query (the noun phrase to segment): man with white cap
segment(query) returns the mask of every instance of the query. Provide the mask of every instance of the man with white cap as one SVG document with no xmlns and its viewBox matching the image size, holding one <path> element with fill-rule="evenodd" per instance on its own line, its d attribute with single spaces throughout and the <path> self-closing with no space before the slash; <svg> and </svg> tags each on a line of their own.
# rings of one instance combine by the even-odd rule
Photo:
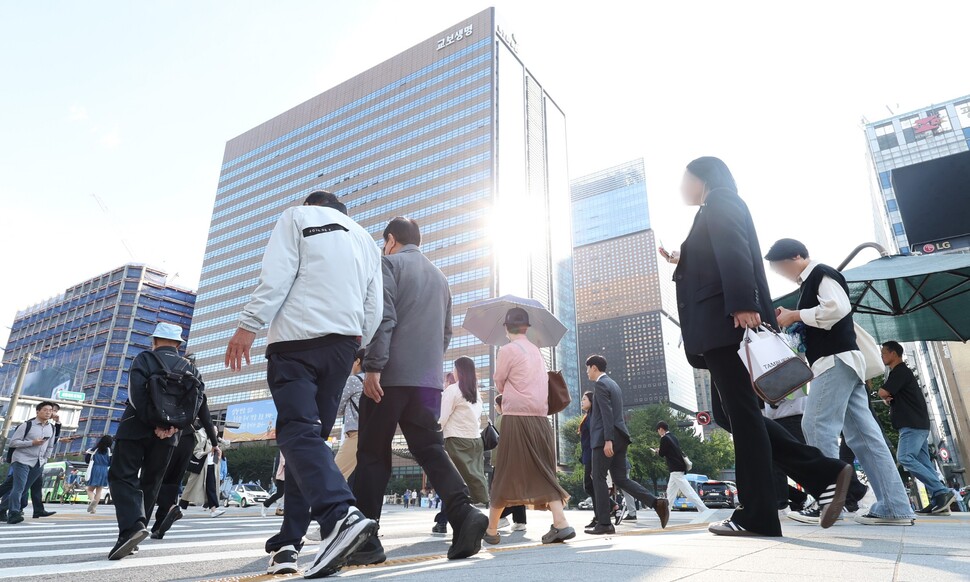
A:
<svg viewBox="0 0 970 582">
<path fill-rule="evenodd" d="M 153 411 L 158 405 L 152 401 L 149 389 L 150 378 L 168 373 L 169 377 L 177 375 L 183 378 L 198 391 L 197 417 L 209 419 L 209 412 L 201 393 L 204 386 L 198 371 L 193 364 L 179 354 L 179 348 L 183 342 L 181 327 L 168 323 L 159 323 L 152 335 L 152 350 L 146 350 L 136 356 L 129 370 L 128 400 L 115 436 L 116 442 L 109 474 L 109 483 L 119 528 L 119 536 L 116 544 L 109 554 L 109 559 L 118 560 L 130 555 L 149 534 L 147 525 L 169 461 L 178 442 L 179 428 L 155 421 Z"/>
</svg>

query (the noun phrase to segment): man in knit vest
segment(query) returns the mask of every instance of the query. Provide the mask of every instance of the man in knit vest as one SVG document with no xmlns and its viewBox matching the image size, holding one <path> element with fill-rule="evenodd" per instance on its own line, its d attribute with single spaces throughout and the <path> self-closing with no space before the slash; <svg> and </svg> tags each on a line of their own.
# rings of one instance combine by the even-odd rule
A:
<svg viewBox="0 0 970 582">
<path fill-rule="evenodd" d="M 868 477 L 877 501 L 865 515 L 856 515 L 855 522 L 868 525 L 913 525 L 915 517 L 891 453 L 886 444 L 879 426 L 868 407 L 869 396 L 865 383 L 866 363 L 857 341 L 847 283 L 841 273 L 832 267 L 810 260 L 808 251 L 803 243 L 792 239 L 781 239 L 772 246 L 765 257 L 774 271 L 800 284 L 800 294 L 796 310 L 777 309 L 778 324 L 785 328 L 800 322 L 804 324 L 804 342 L 808 361 L 815 376 L 810 385 L 802 426 L 807 443 L 818 448 L 828 457 L 838 458 L 840 432 L 856 454 L 863 469 Z M 788 514 L 795 521 L 810 523 L 817 520 L 816 509 L 812 507 L 800 512 Z"/>
</svg>

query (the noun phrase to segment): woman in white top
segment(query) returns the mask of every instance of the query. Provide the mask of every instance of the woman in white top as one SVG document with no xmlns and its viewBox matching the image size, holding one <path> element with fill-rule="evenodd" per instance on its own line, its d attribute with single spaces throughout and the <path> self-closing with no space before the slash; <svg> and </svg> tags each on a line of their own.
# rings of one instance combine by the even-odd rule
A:
<svg viewBox="0 0 970 582">
<path fill-rule="evenodd" d="M 442 394 L 439 422 L 442 428 L 446 451 L 461 475 L 469 490 L 472 503 L 488 503 L 488 486 L 484 468 L 484 448 L 481 436 L 482 403 L 478 390 L 476 370 L 474 361 L 467 357 L 461 357 L 454 361 L 454 375 L 457 381 L 445 388 Z M 446 533 L 447 520 L 443 508 L 434 530 L 434 533 Z"/>
</svg>

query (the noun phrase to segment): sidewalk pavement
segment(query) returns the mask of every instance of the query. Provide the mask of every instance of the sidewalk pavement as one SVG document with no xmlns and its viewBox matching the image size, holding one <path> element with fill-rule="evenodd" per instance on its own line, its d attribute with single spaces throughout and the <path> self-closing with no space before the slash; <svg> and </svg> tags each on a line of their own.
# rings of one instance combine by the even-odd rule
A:
<svg viewBox="0 0 970 582">
<path fill-rule="evenodd" d="M 576 540 L 563 545 L 545 546 L 532 542 L 516 545 L 488 546 L 477 558 L 450 563 L 439 555 L 415 555 L 392 560 L 380 567 L 345 569 L 339 576 L 359 580 L 419 580 L 423 582 L 452 581 L 456 579 L 546 581 L 575 580 L 633 581 L 764 582 L 832 581 L 873 582 L 945 582 L 970 580 L 970 512 L 947 517 L 921 518 L 914 527 L 862 526 L 847 519 L 827 530 L 800 524 L 783 518 L 784 538 L 729 538 L 710 535 L 703 524 L 682 524 L 661 532 L 651 522 L 635 528 L 622 528 L 616 536 L 597 538 L 580 533 Z M 530 514 L 530 537 L 537 537 L 549 524 Z M 509 543 L 511 536 L 503 536 L 503 544 Z"/>
</svg>

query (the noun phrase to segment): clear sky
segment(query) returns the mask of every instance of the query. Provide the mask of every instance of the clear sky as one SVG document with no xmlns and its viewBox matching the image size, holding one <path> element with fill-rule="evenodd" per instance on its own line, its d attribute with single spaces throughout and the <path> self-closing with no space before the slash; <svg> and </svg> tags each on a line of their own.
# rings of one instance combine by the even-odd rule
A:
<svg viewBox="0 0 970 582">
<path fill-rule="evenodd" d="M 174 283 L 193 288 L 197 285 L 225 141 L 486 8 L 488 3 L 461 1 L 320 1 L 24 2 L 0 0 L 0 251 L 3 277 L 0 286 L 0 348 L 4 345 L 16 311 L 63 291 L 66 287 L 134 259 L 178 275 Z M 847 1 L 807 3 L 701 1 L 657 3 L 640 2 L 497 2 L 500 18 L 518 38 L 520 55 L 568 115 L 570 172 L 574 177 L 639 157 L 645 157 L 654 228 L 668 247 L 676 247 L 687 233 L 694 211 L 680 205 L 677 189 L 684 165 L 698 155 L 717 155 L 729 163 L 754 214 L 764 248 L 783 235 L 803 239 L 817 258 L 837 264 L 858 243 L 872 239 L 871 206 L 862 122 L 918 108 L 970 93 L 966 62 L 966 2 Z M 775 293 L 789 292 L 791 285 L 773 278 Z"/>
</svg>

